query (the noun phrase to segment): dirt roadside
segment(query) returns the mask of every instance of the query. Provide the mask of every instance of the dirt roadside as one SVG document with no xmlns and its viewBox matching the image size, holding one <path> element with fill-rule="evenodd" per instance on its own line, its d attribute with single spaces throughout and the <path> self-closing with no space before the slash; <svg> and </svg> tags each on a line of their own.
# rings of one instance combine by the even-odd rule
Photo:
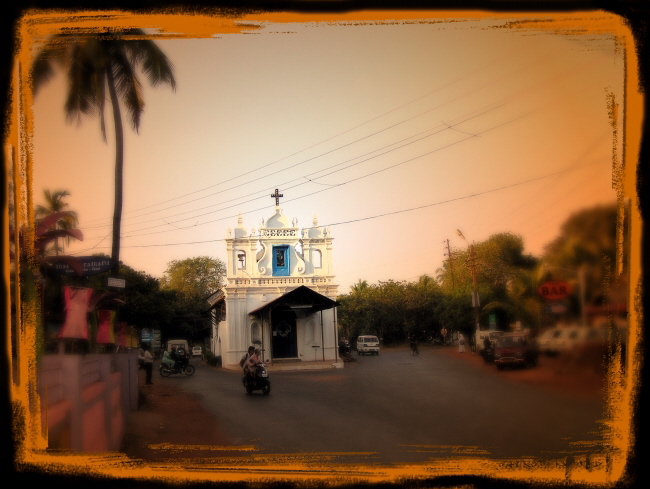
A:
<svg viewBox="0 0 650 489">
<path fill-rule="evenodd" d="M 222 430 L 218 420 L 201 406 L 201 395 L 179 391 L 176 385 L 163 382 L 154 370 L 153 385 L 145 385 L 144 370 L 139 372 L 140 389 L 140 408 L 129 415 L 122 451 L 131 458 L 153 462 L 183 458 L 207 458 L 217 456 L 242 455 L 236 452 L 209 450 L 211 446 L 232 446 L 231 442 Z M 460 353 L 457 348 L 439 348 L 440 353 L 460 359 L 488 372 L 510 380 L 534 385 L 570 396 L 586 399 L 602 399 L 605 379 L 602 366 L 593 360 L 578 362 L 571 358 L 540 356 L 538 367 L 527 369 L 509 369 L 498 371 L 494 365 L 486 365 L 480 355 L 469 352 Z M 428 350 L 424 346 L 423 355 Z"/>
<path fill-rule="evenodd" d="M 196 446 L 231 446 L 230 440 L 224 435 L 216 418 L 201 406 L 201 395 L 179 390 L 176 385 L 161 381 L 156 368 L 153 377 L 153 385 L 146 385 L 144 369 L 139 371 L 139 409 L 130 413 L 121 450 L 131 458 L 149 461 L 160 461 L 191 457 L 209 457 L 214 455 L 213 450 L 199 450 Z"/>
</svg>

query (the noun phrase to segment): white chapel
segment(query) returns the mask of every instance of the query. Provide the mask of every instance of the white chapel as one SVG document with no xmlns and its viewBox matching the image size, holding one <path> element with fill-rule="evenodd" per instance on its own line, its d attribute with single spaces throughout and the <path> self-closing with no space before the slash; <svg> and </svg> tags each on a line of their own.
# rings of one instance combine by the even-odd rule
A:
<svg viewBox="0 0 650 489">
<path fill-rule="evenodd" d="M 334 283 L 332 264 L 332 238 L 329 228 L 319 227 L 315 216 L 311 227 L 299 229 L 296 218 L 291 222 L 282 213 L 278 198 L 283 196 L 276 191 L 271 197 L 276 199 L 275 214 L 261 223 L 259 231 L 247 229 L 240 214 L 236 229 L 228 229 L 226 238 L 227 252 L 227 285 L 209 299 L 212 315 L 212 327 L 211 348 L 215 355 L 221 356 L 223 368 L 239 369 L 239 360 L 251 345 L 261 349 L 263 359 L 268 366 L 292 364 L 308 368 L 342 367 L 343 363 L 339 357 L 336 313 L 338 285 Z"/>
</svg>

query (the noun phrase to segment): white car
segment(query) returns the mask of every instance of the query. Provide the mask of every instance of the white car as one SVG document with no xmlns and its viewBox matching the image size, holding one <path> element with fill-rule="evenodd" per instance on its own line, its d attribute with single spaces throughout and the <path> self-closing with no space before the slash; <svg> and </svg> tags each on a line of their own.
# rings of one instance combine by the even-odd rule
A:
<svg viewBox="0 0 650 489">
<path fill-rule="evenodd" d="M 582 345 L 588 342 L 599 342 L 605 339 L 606 330 L 602 328 L 583 326 L 585 325 L 572 325 L 574 326 L 560 327 L 549 329 L 541 335 L 538 341 L 539 346 L 541 350 L 548 354 L 558 354 L 569 350 L 577 346 Z"/>
<path fill-rule="evenodd" d="M 356 345 L 357 353 L 359 355 L 368 353 L 376 355 L 380 354 L 379 353 L 379 340 L 377 336 L 367 335 L 363 335 L 358 337 Z"/>
<path fill-rule="evenodd" d="M 202 356 L 202 348 L 199 346 L 194 346 L 192 349 L 192 353 L 191 353 L 193 357 L 196 356 Z"/>
<path fill-rule="evenodd" d="M 546 330 L 539 335 L 537 341 L 540 351 L 548 355 L 556 354 L 556 352 L 552 350 L 552 343 L 555 338 L 561 335 L 561 328 L 552 327 Z"/>
</svg>

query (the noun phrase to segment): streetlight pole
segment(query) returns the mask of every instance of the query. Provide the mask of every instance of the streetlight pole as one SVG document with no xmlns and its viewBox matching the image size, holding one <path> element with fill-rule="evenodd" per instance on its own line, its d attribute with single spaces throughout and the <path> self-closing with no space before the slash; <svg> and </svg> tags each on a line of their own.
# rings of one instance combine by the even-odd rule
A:
<svg viewBox="0 0 650 489">
<path fill-rule="evenodd" d="M 474 250 L 474 246 L 468 242 L 460 230 L 457 230 L 457 234 L 468 244 L 468 248 L 470 256 L 470 267 L 473 283 L 473 291 L 472 302 L 474 310 L 475 324 L 475 328 L 477 332 L 480 331 L 479 314 L 479 300 L 477 288 L 476 267 L 475 255 Z"/>
</svg>

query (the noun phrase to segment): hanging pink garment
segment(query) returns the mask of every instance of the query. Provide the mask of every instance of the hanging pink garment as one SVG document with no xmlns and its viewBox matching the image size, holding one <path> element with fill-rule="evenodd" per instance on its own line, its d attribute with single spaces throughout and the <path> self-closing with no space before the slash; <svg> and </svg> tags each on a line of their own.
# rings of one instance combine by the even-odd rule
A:
<svg viewBox="0 0 650 489">
<path fill-rule="evenodd" d="M 88 327 L 87 316 L 89 300 L 93 292 L 92 288 L 80 288 L 65 286 L 64 289 L 65 310 L 66 316 L 64 324 L 58 336 L 60 338 L 88 339 Z"/>
<path fill-rule="evenodd" d="M 109 310 L 97 310 L 98 320 L 98 329 L 96 341 L 97 344 L 110 344 L 114 343 L 114 334 L 113 327 L 115 316 L 115 311 Z"/>
</svg>

